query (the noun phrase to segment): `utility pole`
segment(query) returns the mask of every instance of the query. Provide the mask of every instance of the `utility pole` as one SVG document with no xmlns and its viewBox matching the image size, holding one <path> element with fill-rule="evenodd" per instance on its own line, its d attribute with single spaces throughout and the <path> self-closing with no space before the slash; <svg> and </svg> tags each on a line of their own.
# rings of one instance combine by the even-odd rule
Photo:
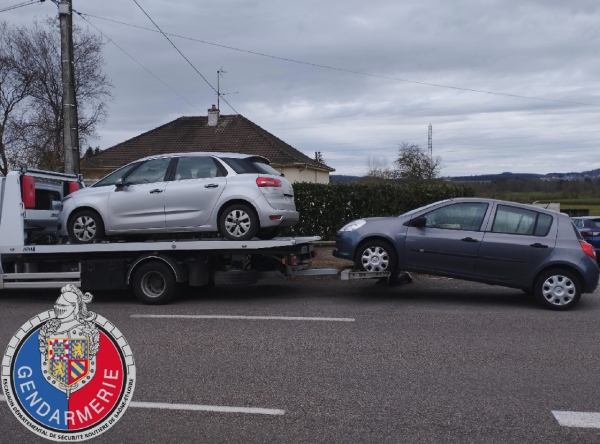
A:
<svg viewBox="0 0 600 444">
<path fill-rule="evenodd" d="M 75 92 L 75 87 L 73 45 L 72 6 L 72 0 L 62 0 L 58 8 L 60 19 L 61 41 L 61 58 L 63 93 L 63 139 L 64 161 L 64 173 L 75 174 L 80 174 L 80 161 L 77 106 Z"/>
<path fill-rule="evenodd" d="M 428 131 L 428 149 L 430 157 L 430 160 L 432 160 L 432 124 L 429 124 Z"/>
</svg>

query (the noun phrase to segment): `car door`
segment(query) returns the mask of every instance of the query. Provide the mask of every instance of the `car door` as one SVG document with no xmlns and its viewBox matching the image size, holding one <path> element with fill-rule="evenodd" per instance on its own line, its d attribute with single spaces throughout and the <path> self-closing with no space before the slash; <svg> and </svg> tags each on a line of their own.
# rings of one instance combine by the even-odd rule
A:
<svg viewBox="0 0 600 444">
<path fill-rule="evenodd" d="M 476 276 L 498 280 L 511 280 L 525 275 L 534 269 L 551 253 L 555 246 L 557 234 L 557 218 L 547 214 L 532 210 L 504 204 L 494 204 L 493 221 L 489 229 L 485 232 L 476 266 Z"/>
<path fill-rule="evenodd" d="M 410 267 L 445 273 L 453 273 L 465 275 L 472 275 L 475 269 L 475 265 L 483 236 L 482 226 L 489 206 L 486 202 L 467 202 L 451 203 L 421 215 L 427 219 L 426 225 L 422 227 L 409 226 L 407 231 L 406 244 L 404 251 L 404 261 Z"/>
<path fill-rule="evenodd" d="M 167 183 L 165 179 L 172 158 L 159 158 L 146 161 L 134 170 L 123 179 L 124 186 L 115 186 L 109 194 L 108 203 L 108 210 L 110 230 L 115 231 L 138 230 L 166 228 L 165 217 L 164 193 Z"/>
<path fill-rule="evenodd" d="M 165 203 L 166 225 L 170 228 L 197 227 L 206 224 L 219 198 L 225 189 L 227 181 L 223 171 L 217 164 L 213 158 L 208 156 L 190 156 L 178 158 L 174 171 L 173 180 L 169 181 L 165 190 Z"/>
</svg>

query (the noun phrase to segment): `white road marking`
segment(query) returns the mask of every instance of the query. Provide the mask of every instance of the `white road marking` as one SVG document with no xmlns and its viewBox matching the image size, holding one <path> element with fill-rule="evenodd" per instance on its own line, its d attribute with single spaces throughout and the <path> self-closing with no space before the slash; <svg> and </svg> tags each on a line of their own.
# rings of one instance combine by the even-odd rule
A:
<svg viewBox="0 0 600 444">
<path fill-rule="evenodd" d="M 552 411 L 553 415 L 561 426 L 569 427 L 588 428 L 600 428 L 600 413 L 594 412 L 581 412 L 559 411 Z"/>
<path fill-rule="evenodd" d="M 284 415 L 285 411 L 280 409 L 272 409 L 248 407 L 213 406 L 209 405 L 181 404 L 160 403 L 150 402 L 133 402 L 130 403 L 130 407 L 162 409 L 175 410 L 200 411 L 218 412 L 229 413 L 246 413 L 253 414 L 276 415 Z"/>
<path fill-rule="evenodd" d="M 186 404 L 155 403 L 157 402 L 138 402 L 132 401 L 129 407 L 140 408 L 148 408 L 174 410 L 199 411 L 203 411 L 229 413 L 243 413 L 252 414 L 275 415 L 284 415 L 285 411 L 280 409 L 269 409 L 265 408 L 243 407 L 217 406 L 206 405 Z M 0 402 L 4 402 L 5 400 L 4 396 L 0 394 Z"/>
<path fill-rule="evenodd" d="M 276 316 L 247 316 L 225 315 L 166 315 L 144 314 L 134 314 L 130 317 L 137 318 L 157 318 L 202 319 L 220 319 L 243 320 L 279 320 L 302 321 L 319 321 L 342 322 L 354 322 L 355 318 L 338 318 L 316 317 L 298 317 Z"/>
</svg>

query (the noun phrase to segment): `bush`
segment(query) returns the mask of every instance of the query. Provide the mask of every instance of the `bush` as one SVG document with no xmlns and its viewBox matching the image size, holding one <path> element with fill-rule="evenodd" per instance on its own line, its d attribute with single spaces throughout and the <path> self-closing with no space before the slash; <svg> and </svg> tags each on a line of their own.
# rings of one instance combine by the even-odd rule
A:
<svg viewBox="0 0 600 444">
<path fill-rule="evenodd" d="M 463 185 L 455 185 L 442 182 L 403 184 L 377 183 L 348 183 L 330 184 L 294 183 L 294 187 L 296 207 L 300 214 L 300 222 L 295 226 L 286 229 L 284 235 L 299 236 L 319 235 L 324 240 L 332 240 L 336 231 L 349 221 L 365 217 L 390 216 L 396 216 L 424 205 L 445 199 L 457 197 L 474 197 L 474 191 L 471 187 Z"/>
</svg>

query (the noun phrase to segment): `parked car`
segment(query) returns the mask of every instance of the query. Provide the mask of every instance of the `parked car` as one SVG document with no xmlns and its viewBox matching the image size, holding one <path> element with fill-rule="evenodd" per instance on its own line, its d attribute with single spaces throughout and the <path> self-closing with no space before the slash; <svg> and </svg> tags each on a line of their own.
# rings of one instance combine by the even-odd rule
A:
<svg viewBox="0 0 600 444">
<path fill-rule="evenodd" d="M 148 234 L 168 232 L 218 232 L 228 240 L 247 240 L 257 236 L 262 239 L 269 239 L 276 236 L 280 228 L 296 224 L 300 217 L 295 207 L 293 188 L 283 175 L 268 165 L 269 161 L 263 157 L 229 153 L 187 153 L 148 157 L 131 163 L 108 175 L 90 187 L 74 192 L 62 200 L 62 209 L 59 214 L 59 233 L 77 243 L 90 243 L 111 235 L 132 234 Z"/>
<path fill-rule="evenodd" d="M 596 252 L 597 256 L 600 254 L 600 217 L 596 216 L 584 216 L 580 217 L 572 217 L 573 222 L 585 240 L 593 246 Z"/>
<path fill-rule="evenodd" d="M 380 271 L 405 270 L 469 280 L 521 289 L 534 295 L 544 307 L 565 311 L 577 304 L 582 293 L 593 292 L 597 286 L 600 273 L 593 246 L 586 242 L 567 215 L 522 204 L 489 199 L 461 198 L 437 202 L 414 210 L 397 217 L 366 218 L 353 221 L 341 228 L 335 236 L 334 256 L 355 261 L 356 268 L 367 271 Z"/>
</svg>

